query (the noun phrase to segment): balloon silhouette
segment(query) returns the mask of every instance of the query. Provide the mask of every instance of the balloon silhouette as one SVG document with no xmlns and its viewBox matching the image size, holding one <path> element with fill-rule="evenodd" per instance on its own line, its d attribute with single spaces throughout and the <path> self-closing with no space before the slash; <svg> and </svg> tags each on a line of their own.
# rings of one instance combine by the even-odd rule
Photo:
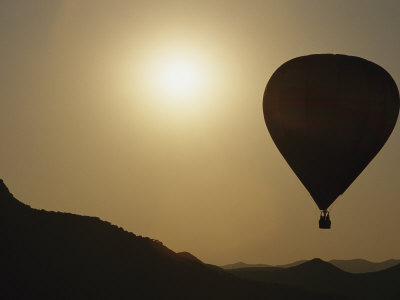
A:
<svg viewBox="0 0 400 300">
<path fill-rule="evenodd" d="M 293 59 L 285 63 L 276 70 L 270 79 L 265 90 L 263 102 L 264 118 L 270 134 L 278 149 L 294 172 L 309 192 L 321 211 L 320 228 L 330 228 L 328 207 L 345 191 L 381 149 L 393 130 L 399 113 L 399 92 L 393 79 L 384 69 L 374 63 L 358 57 L 328 54 L 316 54 Z"/>
</svg>

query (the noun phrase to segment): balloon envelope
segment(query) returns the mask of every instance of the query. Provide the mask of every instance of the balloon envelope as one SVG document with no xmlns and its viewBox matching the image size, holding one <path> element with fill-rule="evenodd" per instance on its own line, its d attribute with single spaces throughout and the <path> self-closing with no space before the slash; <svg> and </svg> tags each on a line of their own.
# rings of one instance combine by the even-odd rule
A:
<svg viewBox="0 0 400 300">
<path fill-rule="evenodd" d="M 367 60 L 351 56 L 327 54 L 320 54 L 295 58 L 285 63 L 277 69 L 268 82 L 264 95 L 263 107 L 265 121 L 272 138 L 280 152 L 311 195 L 320 209 L 325 210 L 345 191 L 381 149 L 390 135 L 395 125 L 399 111 L 399 92 L 393 79 L 383 68 Z"/>
</svg>

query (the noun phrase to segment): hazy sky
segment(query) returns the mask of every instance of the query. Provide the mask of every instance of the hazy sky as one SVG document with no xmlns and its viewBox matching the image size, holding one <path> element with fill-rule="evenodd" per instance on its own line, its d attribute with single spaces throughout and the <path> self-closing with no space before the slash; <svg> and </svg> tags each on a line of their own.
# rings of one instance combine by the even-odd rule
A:
<svg viewBox="0 0 400 300">
<path fill-rule="evenodd" d="M 375 261 L 400 257 L 400 229 L 399 171 L 400 134 L 398 124 L 381 152 L 331 208 L 332 230 L 318 230 L 319 210 L 305 189 L 277 150 L 265 126 L 262 111 L 262 96 L 268 79 L 281 64 L 294 57 L 315 53 L 339 53 L 363 57 L 380 65 L 400 84 L 400 1 L 310 1 L 115 1 L 61 1 L 1 0 L 0 5 L 0 176 L 17 198 L 33 207 L 100 217 L 137 234 L 158 239 L 174 251 L 188 251 L 208 263 L 223 264 L 239 261 L 276 264 L 317 257 L 324 259 L 364 258 Z M 169 71 L 185 75 L 177 83 L 168 81 Z"/>
</svg>

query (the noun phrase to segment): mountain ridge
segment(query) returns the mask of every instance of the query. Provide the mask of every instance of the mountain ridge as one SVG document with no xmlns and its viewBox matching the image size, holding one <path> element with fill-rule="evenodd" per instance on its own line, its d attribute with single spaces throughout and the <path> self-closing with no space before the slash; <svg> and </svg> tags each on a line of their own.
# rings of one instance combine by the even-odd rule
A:
<svg viewBox="0 0 400 300">
<path fill-rule="evenodd" d="M 327 261 L 328 262 L 342 270 L 351 273 L 364 273 L 381 271 L 394 266 L 400 264 L 400 259 L 388 259 L 381 262 L 375 262 L 369 261 L 365 259 L 359 259 L 339 260 L 336 259 Z M 220 267 L 226 270 L 238 269 L 259 267 L 260 268 L 267 268 L 265 267 L 274 268 L 286 268 L 299 265 L 310 260 L 299 260 L 292 263 L 285 264 L 281 265 L 257 264 L 248 264 L 244 262 L 239 262 L 231 264 L 223 265 Z"/>
<path fill-rule="evenodd" d="M 1 180 L 0 185 L 0 238 L 4 247 L 0 247 L 0 277 L 5 279 L 0 282 L 0 297 L 6 299 L 169 299 L 290 299 L 295 297 L 299 299 L 326 299 L 323 293 L 308 292 L 301 289 L 278 284 L 263 283 L 240 278 L 221 269 L 203 263 L 189 253 L 175 253 L 160 242 L 149 238 L 136 235 L 108 222 L 95 217 L 81 216 L 68 213 L 52 212 L 32 208 L 16 199 Z"/>
<path fill-rule="evenodd" d="M 347 272 L 342 270 L 330 263 L 317 258 L 294 267 L 273 269 L 269 268 L 254 268 L 234 269 L 228 271 L 239 277 L 263 282 L 284 284 L 299 287 L 316 292 L 324 292 L 340 298 L 345 297 L 361 299 L 400 299 L 400 264 L 381 271 L 356 274 Z"/>
</svg>

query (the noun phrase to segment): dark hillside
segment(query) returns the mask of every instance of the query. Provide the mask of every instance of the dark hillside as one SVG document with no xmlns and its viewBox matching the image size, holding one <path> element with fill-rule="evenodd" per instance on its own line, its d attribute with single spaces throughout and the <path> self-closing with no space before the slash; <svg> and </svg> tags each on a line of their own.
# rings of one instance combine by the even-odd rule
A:
<svg viewBox="0 0 400 300">
<path fill-rule="evenodd" d="M 354 259 L 350 260 L 332 260 L 328 262 L 347 272 L 354 273 L 360 273 L 375 272 L 383 270 L 394 266 L 400 264 L 400 260 L 392 259 L 381 262 L 372 262 L 362 259 Z"/>
<path fill-rule="evenodd" d="M 218 268 L 204 264 L 189 253 L 175 253 L 158 241 L 136 235 L 95 217 L 90 217 L 33 209 L 14 198 L 2 181 L 0 181 L 0 275 L 2 279 L 0 286 L 0 299 L 295 299 L 319 299 L 318 294 L 313 294 L 294 288 L 240 279 Z"/>
<path fill-rule="evenodd" d="M 278 265 L 258 264 L 248 264 L 243 262 L 239 262 L 232 264 L 228 264 L 220 267 L 226 270 L 240 269 L 249 268 L 253 268 L 257 267 L 262 268 L 287 268 L 297 266 L 307 261 L 305 260 L 300 260 L 288 264 Z"/>
<path fill-rule="evenodd" d="M 347 283 L 347 273 L 335 267 L 334 266 L 319 259 L 314 259 L 295 267 L 287 268 L 248 268 L 231 270 L 232 273 L 242 278 L 246 278 L 265 282 L 276 283 L 283 283 L 292 286 L 296 286 L 316 291 L 325 291 L 336 292 L 336 287 L 342 288 L 346 289 Z"/>
<path fill-rule="evenodd" d="M 245 268 L 262 267 L 272 267 L 271 265 L 263 264 L 249 264 L 242 262 L 236 262 L 238 263 L 228 264 L 220 267 L 226 270 L 241 269 Z"/>
<path fill-rule="evenodd" d="M 284 284 L 301 288 L 316 292 L 323 292 L 342 297 L 347 297 L 350 299 L 400 299 L 400 265 L 382 271 L 360 274 L 354 274 L 343 271 L 329 263 L 323 261 L 319 259 L 314 259 L 297 266 L 289 268 L 276 270 L 269 268 L 249 268 L 230 270 L 231 273 L 243 278 L 261 281 L 263 282 Z"/>
</svg>

